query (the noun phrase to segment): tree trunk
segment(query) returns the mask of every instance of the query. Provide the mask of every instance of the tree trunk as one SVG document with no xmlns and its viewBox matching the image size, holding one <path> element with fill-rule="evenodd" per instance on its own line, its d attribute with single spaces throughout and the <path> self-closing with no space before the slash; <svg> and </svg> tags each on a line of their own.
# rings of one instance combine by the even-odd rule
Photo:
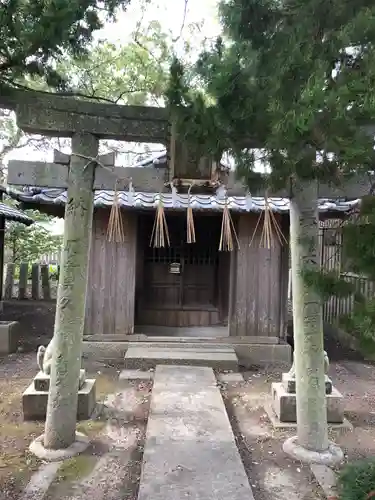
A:
<svg viewBox="0 0 375 500">
<path fill-rule="evenodd" d="M 318 186 L 316 181 L 298 182 L 294 185 L 293 197 L 290 203 L 292 288 L 293 292 L 294 354 L 296 373 L 297 423 L 297 432 L 298 444 L 306 449 L 320 452 L 328 449 L 328 437 L 325 388 L 324 357 L 323 326 L 321 300 L 318 294 L 310 287 L 306 285 L 303 275 L 303 270 L 319 270 L 318 227 L 318 210 L 317 206 Z"/>
<path fill-rule="evenodd" d="M 48 449 L 63 449 L 68 447 L 75 441 L 78 395 L 85 310 L 88 264 L 91 235 L 93 208 L 93 186 L 95 170 L 95 162 L 88 164 L 88 160 L 75 156 L 74 153 L 96 158 L 98 151 L 98 139 L 90 134 L 76 134 L 72 139 L 72 153 L 68 182 L 68 197 L 65 210 L 65 218 L 61 273 L 59 282 L 54 332 L 54 349 L 52 361 L 51 378 L 45 429 L 44 446 Z"/>
</svg>

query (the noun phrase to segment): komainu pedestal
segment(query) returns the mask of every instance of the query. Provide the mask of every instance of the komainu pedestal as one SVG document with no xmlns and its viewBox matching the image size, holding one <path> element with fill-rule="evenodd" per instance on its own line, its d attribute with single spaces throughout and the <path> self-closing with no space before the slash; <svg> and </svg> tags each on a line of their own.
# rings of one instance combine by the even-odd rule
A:
<svg viewBox="0 0 375 500">
<path fill-rule="evenodd" d="M 52 340 L 47 349 L 38 349 L 37 359 L 40 370 L 32 382 L 23 394 L 22 399 L 24 421 L 35 420 L 45 420 L 46 414 L 50 381 L 50 351 L 53 344 Z M 79 379 L 78 405 L 77 410 L 77 420 L 85 420 L 90 418 L 94 410 L 96 403 L 96 379 L 86 379 L 85 369 L 81 369 Z"/>
<path fill-rule="evenodd" d="M 280 423 L 288 423 L 292 424 L 297 422 L 296 403 L 296 382 L 294 364 L 288 373 L 282 373 L 282 382 L 272 383 L 271 387 L 272 403 L 272 409 Z M 334 387 L 331 380 L 327 375 L 329 364 L 327 353 L 325 353 L 325 387 L 327 407 L 327 422 L 330 424 L 342 424 L 344 421 L 344 399 L 341 393 Z"/>
</svg>

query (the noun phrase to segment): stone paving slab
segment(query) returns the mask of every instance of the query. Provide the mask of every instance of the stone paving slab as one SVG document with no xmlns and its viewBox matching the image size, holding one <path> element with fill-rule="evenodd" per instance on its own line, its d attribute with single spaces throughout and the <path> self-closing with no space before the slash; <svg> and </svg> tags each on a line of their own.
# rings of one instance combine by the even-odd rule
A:
<svg viewBox="0 0 375 500">
<path fill-rule="evenodd" d="M 339 498 L 338 494 L 337 485 L 337 476 L 333 469 L 325 465 L 317 464 L 311 464 L 310 468 L 316 480 L 319 484 L 323 491 L 327 499 L 334 500 Z"/>
<path fill-rule="evenodd" d="M 157 365 L 178 365 L 201 366 L 205 366 L 221 370 L 238 370 L 238 358 L 233 348 L 222 351 L 203 349 L 168 348 L 163 349 L 136 347 L 130 347 L 127 351 L 125 355 L 124 361 L 126 369 L 146 369 L 155 367 Z"/>
<path fill-rule="evenodd" d="M 222 383 L 229 384 L 235 384 L 244 382 L 243 374 L 239 373 L 219 373 L 217 376 L 218 381 Z"/>
<path fill-rule="evenodd" d="M 152 380 L 154 376 L 154 371 L 148 371 L 133 369 L 125 369 L 120 372 L 119 377 L 119 381 L 136 380 Z"/>
<path fill-rule="evenodd" d="M 193 500 L 254 500 L 251 488 L 239 454 L 226 410 L 212 369 L 207 367 L 175 366 L 157 366 L 155 374 L 143 459 L 142 472 L 138 500 L 179 500 L 185 498 Z"/>
</svg>

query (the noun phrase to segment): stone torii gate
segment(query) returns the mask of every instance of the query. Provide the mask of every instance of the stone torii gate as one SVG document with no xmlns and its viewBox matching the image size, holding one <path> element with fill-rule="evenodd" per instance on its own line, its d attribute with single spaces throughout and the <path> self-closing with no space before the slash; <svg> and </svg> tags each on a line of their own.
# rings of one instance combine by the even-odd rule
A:
<svg viewBox="0 0 375 500">
<path fill-rule="evenodd" d="M 60 278 L 58 288 L 55 326 L 53 340 L 50 387 L 44 437 L 39 438 L 39 445 L 47 450 L 63 451 L 62 456 L 66 456 L 70 448 L 86 447 L 85 440 L 76 434 L 76 411 L 77 407 L 84 321 L 89 251 L 91 235 L 96 167 L 100 161 L 98 157 L 99 138 L 109 138 L 117 140 L 166 143 L 168 138 L 168 121 L 165 109 L 122 106 L 84 102 L 69 98 L 29 93 L 15 93 L 14 97 L 0 103 L 2 105 L 15 110 L 19 127 L 26 132 L 48 136 L 71 137 L 71 154 L 69 167 L 60 164 L 59 174 L 63 175 L 68 191 L 68 197 L 65 209 L 65 224 Z M 112 180 L 112 187 L 116 176 L 115 171 Z"/>
<path fill-rule="evenodd" d="M 27 171 L 20 162 L 11 162 L 9 166 L 9 183 L 18 184 L 68 188 L 68 194 L 65 209 L 65 225 L 61 271 L 58 292 L 53 345 L 52 367 L 45 433 L 39 440 L 46 450 L 55 450 L 55 455 L 61 451 L 63 457 L 67 450 L 79 446 L 79 438 L 76 434 L 76 412 L 81 358 L 90 240 L 92 222 L 94 189 L 113 189 L 116 178 L 124 178 L 122 169 L 113 167 L 111 172 L 100 167 L 101 161 L 98 157 L 98 146 L 100 138 L 128 141 L 161 143 L 168 146 L 170 128 L 167 110 L 163 108 L 151 108 L 93 103 L 60 96 L 35 94 L 31 92 L 17 93 L 0 99 L 0 107 L 7 107 L 15 110 L 19 127 L 26 132 L 50 136 L 72 137 L 72 149 L 69 166 L 58 162 L 47 164 L 33 163 Z M 334 198 L 343 197 L 356 198 L 368 193 L 371 187 L 371 181 L 366 175 L 339 188 L 320 184 L 318 193 L 320 197 Z M 294 223 L 301 226 L 301 214 L 295 214 Z M 287 189 L 277 195 L 290 197 Z M 120 183 L 118 188 L 123 190 L 126 186 Z M 154 184 L 148 189 L 155 190 Z"/>
</svg>

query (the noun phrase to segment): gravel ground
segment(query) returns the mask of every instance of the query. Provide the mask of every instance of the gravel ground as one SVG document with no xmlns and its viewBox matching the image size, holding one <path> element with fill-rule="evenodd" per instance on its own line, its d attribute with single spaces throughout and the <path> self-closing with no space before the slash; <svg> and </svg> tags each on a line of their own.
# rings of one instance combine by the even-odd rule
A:
<svg viewBox="0 0 375 500">
<path fill-rule="evenodd" d="M 137 496 L 145 431 L 146 427 L 152 382 L 123 382 L 118 386 L 118 369 L 98 362 L 85 366 L 88 374 L 96 376 L 98 385 L 98 399 L 103 400 L 107 396 L 104 412 L 99 421 L 82 423 L 80 428 L 89 434 L 94 444 L 84 456 L 67 464 L 59 472 L 48 493 L 47 498 L 78 499 L 88 499 L 135 500 Z M 253 489 L 255 500 L 316 500 L 323 497 L 308 468 L 287 458 L 281 451 L 282 441 L 294 432 L 273 430 L 263 409 L 263 405 L 270 392 L 270 382 L 280 380 L 281 372 L 277 370 L 260 370 L 251 372 L 243 372 L 245 382 L 235 384 L 220 384 L 241 455 Z M 15 354 L 0 359 L 0 500 L 12 500 L 16 498 L 40 463 L 26 452 L 30 441 L 43 430 L 43 423 L 23 423 L 21 409 L 21 395 L 37 371 L 35 354 Z M 375 371 L 371 364 L 352 361 L 332 362 L 330 372 L 334 385 L 344 394 L 346 405 L 346 415 L 353 425 L 353 431 L 333 431 L 331 437 L 343 448 L 348 460 L 375 455 Z"/>
<path fill-rule="evenodd" d="M 43 432 L 44 426 L 42 422 L 24 422 L 22 412 L 22 394 L 37 372 L 36 357 L 35 352 L 25 354 L 15 354 L 0 358 L 0 500 L 14 500 L 27 483 L 32 473 L 39 467 L 40 463 L 34 456 L 28 453 L 28 447 L 31 441 Z M 114 390 L 114 383 L 117 379 L 119 373 L 113 368 L 109 368 L 101 364 L 92 364 L 85 367 L 89 375 L 94 375 L 97 380 L 97 397 L 99 401 Z M 103 426 L 103 422 L 94 422 L 88 421 L 79 424 L 79 429 L 92 436 Z"/>
</svg>

